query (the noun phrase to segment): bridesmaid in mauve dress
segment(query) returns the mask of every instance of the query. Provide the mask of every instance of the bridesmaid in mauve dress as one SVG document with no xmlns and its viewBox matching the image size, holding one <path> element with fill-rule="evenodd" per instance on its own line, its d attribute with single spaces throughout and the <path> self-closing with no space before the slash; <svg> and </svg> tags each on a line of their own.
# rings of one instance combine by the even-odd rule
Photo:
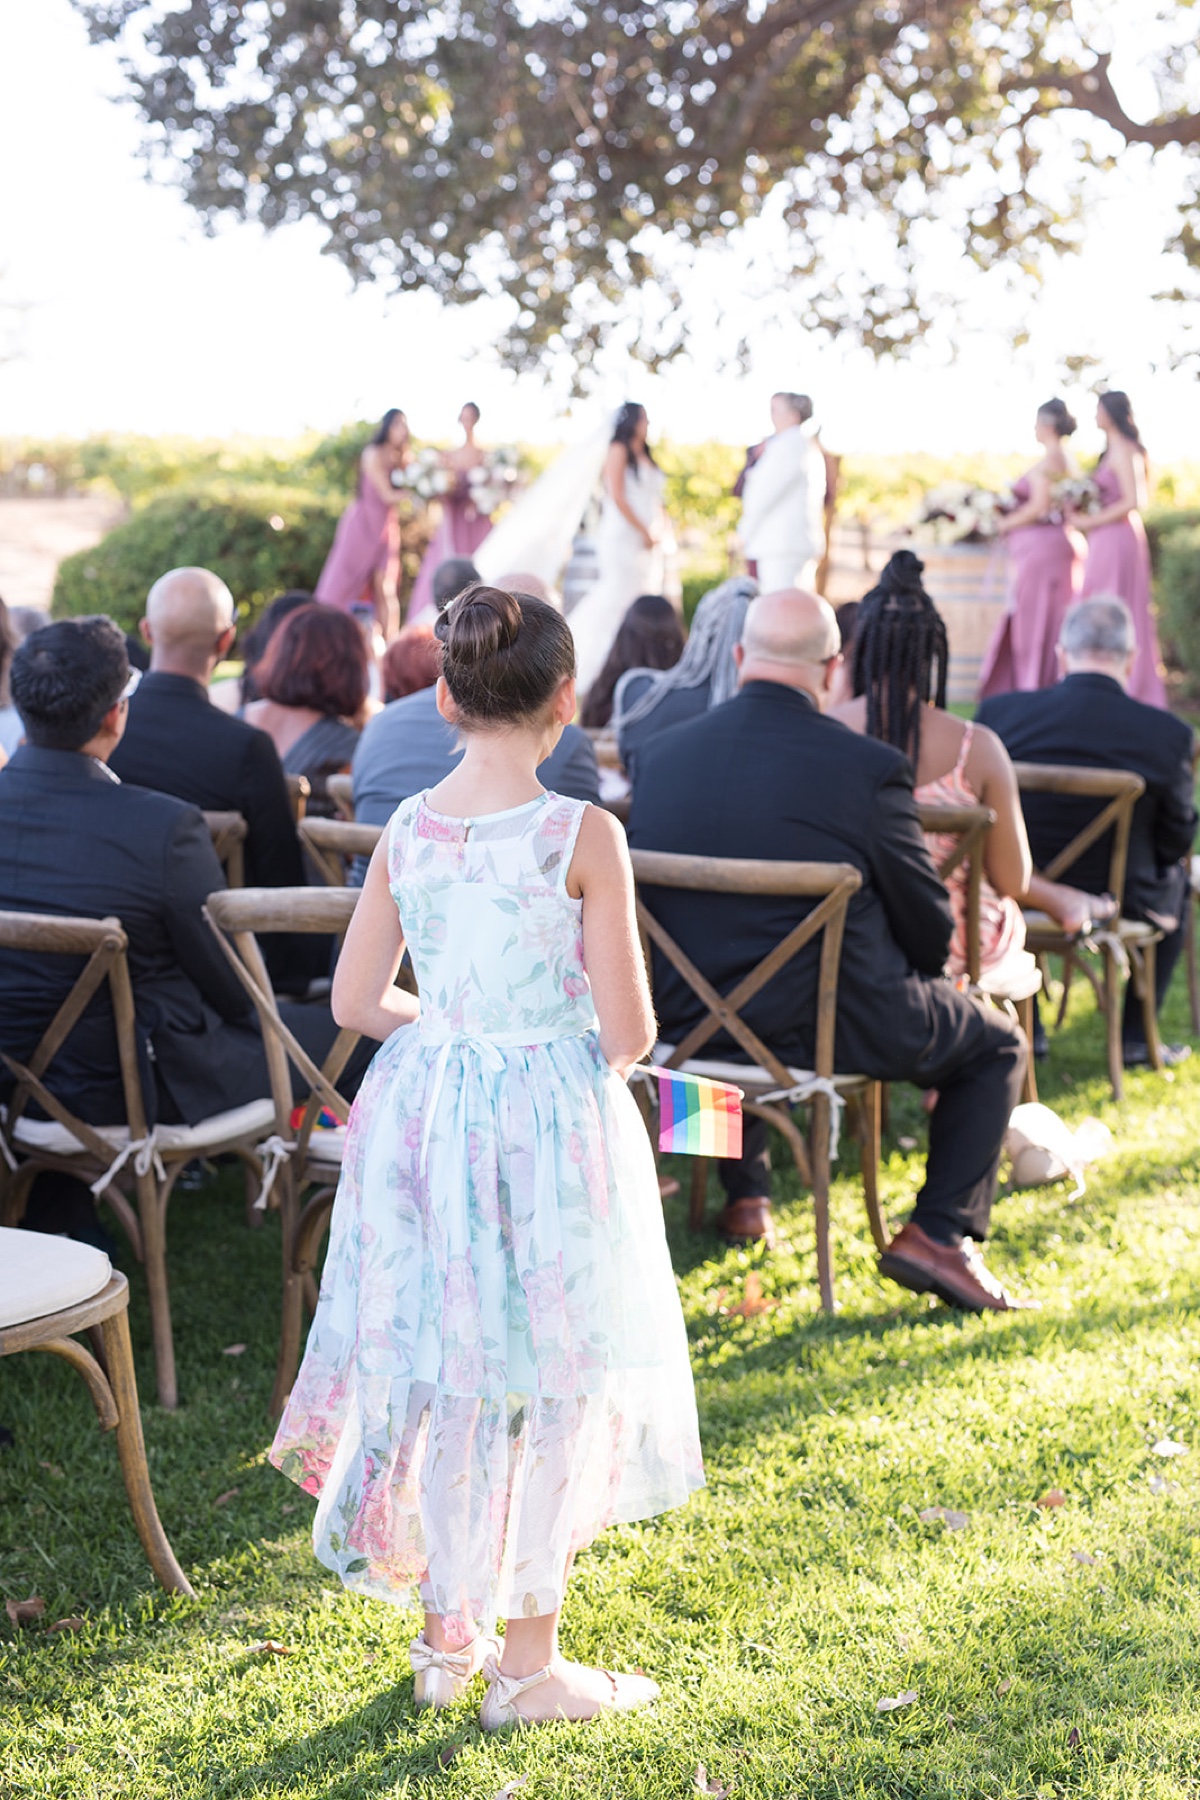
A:
<svg viewBox="0 0 1200 1800">
<path fill-rule="evenodd" d="M 987 652 L 980 680 L 980 700 L 1003 692 L 1036 690 L 1053 685 L 1058 677 L 1056 650 L 1061 620 L 1079 585 L 1080 563 L 1076 540 L 1060 521 L 1051 521 L 1052 489 L 1056 481 L 1074 472 L 1063 444 L 1076 428 L 1076 421 L 1061 399 L 1055 398 L 1038 409 L 1034 433 L 1044 452 L 1042 459 L 1012 486 L 1017 508 L 1003 516 L 997 529 L 1006 541 L 1008 553 L 1008 604 Z"/>
<path fill-rule="evenodd" d="M 1140 440 L 1127 394 L 1112 389 L 1099 396 L 1096 419 L 1108 442 L 1094 477 L 1102 505 L 1096 513 L 1071 515 L 1068 523 L 1087 533 L 1088 547 L 1081 596 L 1114 595 L 1125 601 L 1133 616 L 1138 649 L 1127 693 L 1142 702 L 1165 708 L 1167 704 L 1155 619 L 1151 601 L 1150 559 L 1145 530 L 1139 510 L 1146 494 L 1146 452 Z"/>
<path fill-rule="evenodd" d="M 491 517 L 479 509 L 472 498 L 470 474 L 484 463 L 486 457 L 474 438 L 481 412 L 475 403 L 469 401 L 461 409 L 458 420 L 464 435 L 463 445 L 442 455 L 441 461 L 454 475 L 454 486 L 441 500 L 442 516 L 421 563 L 408 608 L 408 623 L 432 622 L 436 617 L 432 578 L 442 562 L 457 558 L 470 559 L 491 530 Z"/>
<path fill-rule="evenodd" d="M 340 519 L 332 546 L 315 589 L 313 598 L 366 620 L 374 618 L 386 641 L 392 639 L 399 627 L 398 589 L 400 538 L 397 511 L 399 496 L 392 483 L 392 474 L 408 462 L 409 430 L 404 413 L 396 407 L 387 410 L 379 428 L 361 455 L 356 498 Z"/>
</svg>

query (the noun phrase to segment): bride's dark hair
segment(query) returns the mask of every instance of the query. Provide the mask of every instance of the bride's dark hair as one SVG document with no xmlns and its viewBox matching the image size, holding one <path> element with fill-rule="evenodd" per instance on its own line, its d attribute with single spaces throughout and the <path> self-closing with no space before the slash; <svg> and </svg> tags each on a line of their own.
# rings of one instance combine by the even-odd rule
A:
<svg viewBox="0 0 1200 1800">
<path fill-rule="evenodd" d="M 645 415 L 645 408 L 639 403 L 627 401 L 619 409 L 613 428 L 612 443 L 620 443 L 625 447 L 628 465 L 636 476 L 638 470 L 638 460 L 631 447 L 632 438 L 639 422 Z M 642 452 L 652 464 L 655 460 L 649 446 L 645 445 Z"/>
<path fill-rule="evenodd" d="M 565 619 L 552 605 L 531 596 L 476 584 L 457 596 L 440 616 L 434 628 L 442 647 L 442 673 L 464 723 L 469 726 L 513 724 L 535 717 L 545 708 L 562 682 L 575 672 L 574 640 Z"/>
<path fill-rule="evenodd" d="M 915 771 L 919 755 L 921 710 L 928 700 L 945 709 L 948 660 L 948 642 L 945 624 L 922 584 L 923 564 L 909 549 L 895 552 L 881 573 L 878 585 L 863 597 L 857 616 L 854 656 L 854 695 L 867 697 L 866 734 L 892 744 L 908 756 Z"/>
<path fill-rule="evenodd" d="M 369 441 L 370 445 L 376 446 L 386 444 L 392 424 L 397 417 L 404 418 L 403 410 L 397 407 L 392 407 L 386 411 L 375 433 Z"/>
<path fill-rule="evenodd" d="M 1119 434 L 1131 442 L 1145 454 L 1145 447 L 1141 439 L 1135 422 L 1129 397 L 1124 391 L 1118 390 L 1101 391 L 1096 398 Z"/>
<path fill-rule="evenodd" d="M 1061 398 L 1056 397 L 1038 407 L 1038 417 L 1049 420 L 1059 439 L 1071 436 L 1077 430 L 1077 421 Z"/>
</svg>

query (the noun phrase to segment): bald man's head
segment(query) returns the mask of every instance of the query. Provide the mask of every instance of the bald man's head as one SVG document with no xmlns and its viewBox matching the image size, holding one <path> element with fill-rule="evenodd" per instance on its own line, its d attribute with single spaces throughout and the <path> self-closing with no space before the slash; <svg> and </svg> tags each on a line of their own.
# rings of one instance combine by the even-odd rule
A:
<svg viewBox="0 0 1200 1800">
<path fill-rule="evenodd" d="M 152 669 L 158 672 L 183 673 L 206 682 L 221 655 L 228 651 L 234 628 L 234 600 L 226 584 L 206 569 L 187 567 L 169 571 L 154 584 L 148 596 L 142 631 L 152 647 Z"/>
<path fill-rule="evenodd" d="M 741 641 L 736 652 L 742 682 L 767 680 L 808 692 L 820 705 L 824 704 L 840 647 L 840 637 L 834 610 L 819 596 L 795 588 L 773 592 L 752 601 L 747 610 Z"/>
</svg>

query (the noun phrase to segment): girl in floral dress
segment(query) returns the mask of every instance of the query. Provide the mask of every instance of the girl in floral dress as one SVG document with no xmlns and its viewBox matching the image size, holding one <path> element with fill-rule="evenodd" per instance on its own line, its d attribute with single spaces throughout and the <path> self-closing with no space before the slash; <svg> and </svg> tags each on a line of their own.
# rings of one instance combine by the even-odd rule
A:
<svg viewBox="0 0 1200 1800">
<path fill-rule="evenodd" d="M 558 1617 L 574 1554 L 609 1523 L 646 1518 L 679 1504 L 703 1482 L 692 1381 L 648 1138 L 624 1077 L 653 1041 L 654 1024 L 634 919 L 631 871 L 620 827 L 605 811 L 543 791 L 534 774 L 576 709 L 571 631 L 550 605 L 479 586 L 458 598 L 437 625 L 444 652 L 438 705 L 465 741 L 463 759 L 440 785 L 401 804 L 376 850 L 338 967 L 332 999 L 338 1023 L 383 1040 L 352 1112 L 319 1305 L 300 1373 L 276 1437 L 271 1459 L 317 1500 L 315 1552 L 349 1586 L 405 1605 L 418 1588 L 426 1619 L 412 1650 L 418 1705 L 453 1700 L 482 1667 L 489 1683 L 481 1715 L 485 1727 L 626 1709 L 654 1700 L 654 1683 L 566 1662 L 557 1652 Z M 419 982 L 420 1000 L 393 985 L 406 944 Z M 507 1621 L 502 1645 L 490 1635 L 499 1617 Z"/>
</svg>

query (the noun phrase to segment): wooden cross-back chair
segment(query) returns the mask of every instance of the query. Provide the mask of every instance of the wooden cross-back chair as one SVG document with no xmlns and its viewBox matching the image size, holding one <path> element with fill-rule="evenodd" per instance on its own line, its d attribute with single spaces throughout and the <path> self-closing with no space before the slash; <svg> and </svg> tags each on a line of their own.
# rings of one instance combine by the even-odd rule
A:
<svg viewBox="0 0 1200 1800">
<path fill-rule="evenodd" d="M 134 1523 L 155 1575 L 166 1590 L 192 1596 L 192 1588 L 175 1557 L 158 1516 L 147 1463 L 128 1322 L 128 1281 L 111 1267 L 107 1255 L 89 1246 L 50 1235 L 0 1227 L 0 1358 L 36 1349 L 59 1356 L 80 1374 L 86 1384 L 103 1430 L 115 1431 L 120 1465 Z M 102 1359 L 76 1340 L 84 1332 L 101 1337 Z"/>
<path fill-rule="evenodd" d="M 244 848 L 247 835 L 247 826 L 243 815 L 236 811 L 206 811 L 202 814 L 211 836 L 215 853 L 225 875 L 227 886 L 245 886 L 245 861 Z"/>
<path fill-rule="evenodd" d="M 146 1273 L 160 1404 L 173 1409 L 178 1398 L 166 1255 L 166 1213 L 178 1177 L 191 1160 L 232 1152 L 244 1163 L 252 1192 L 257 1192 L 262 1169 L 256 1147 L 275 1121 L 273 1102 L 264 1097 L 192 1125 L 148 1125 L 137 1051 L 137 1025 L 126 954 L 127 938 L 117 918 L 94 919 L 0 911 L 0 948 L 37 958 L 71 957 L 84 963 L 35 1045 L 22 1058 L 2 1050 L 0 1057 L 14 1083 L 0 1115 L 0 1154 L 4 1158 L 2 1224 L 19 1224 L 34 1177 L 42 1170 L 58 1170 L 85 1180 L 114 1211 Z M 54 1094 L 53 1063 L 89 1006 L 106 986 L 110 996 L 125 1114 L 125 1124 L 95 1126 L 81 1119 Z M 31 1116 L 31 1102 L 45 1117 Z"/>
<path fill-rule="evenodd" d="M 635 850 L 631 854 L 637 889 L 637 918 L 644 946 L 654 945 L 675 968 L 705 1008 L 704 1017 L 676 1044 L 658 1044 L 653 1056 L 665 1066 L 732 1083 L 744 1089 L 744 1111 L 764 1120 L 785 1137 L 801 1179 L 812 1190 L 821 1305 L 828 1311 L 835 1307 L 828 1214 L 833 1096 L 855 1102 L 868 1221 L 876 1247 L 883 1252 L 890 1241 L 877 1198 L 881 1083 L 866 1076 L 836 1072 L 834 1063 L 837 993 L 844 926 L 849 902 L 862 885 L 860 871 L 848 864 L 714 858 Z M 654 915 L 646 890 L 672 888 L 712 894 L 789 897 L 816 902 L 802 919 L 726 994 L 720 995 Z M 787 1066 L 746 1022 L 741 1010 L 794 958 L 819 938 L 813 1069 L 801 1070 Z M 699 1158 L 693 1170 L 691 1225 L 697 1229 L 703 1221 L 708 1166 Z M 729 1054 L 703 1056 L 704 1048 L 718 1032 L 726 1034 L 748 1058 L 744 1064 Z M 807 1144 L 791 1113 L 793 1105 L 810 1107 L 810 1130 Z"/>
<path fill-rule="evenodd" d="M 339 818 L 353 822 L 357 816 L 353 794 L 353 778 L 351 773 L 331 773 L 326 779 L 326 793 L 334 807 Z"/>
<path fill-rule="evenodd" d="M 1041 971 L 1035 970 L 1025 979 L 1004 979 L 981 973 L 981 894 L 987 838 L 997 818 L 993 809 L 981 805 L 965 806 L 918 803 L 916 810 L 922 833 L 953 839 L 936 866 L 940 878 L 946 883 L 961 866 L 966 865 L 966 973 L 973 992 L 1007 1010 L 1019 1022 L 1028 1048 L 1023 1097 L 1027 1101 L 1037 1100 L 1035 1065 L 1032 1052 L 1034 1029 L 1034 1000 L 1042 985 Z"/>
<path fill-rule="evenodd" d="M 298 824 L 305 816 L 308 802 L 312 793 L 312 785 L 307 776 L 300 774 L 285 774 L 285 780 L 294 820 Z"/>
<path fill-rule="evenodd" d="M 1053 953 L 1063 959 L 1063 990 L 1057 1023 L 1064 1018 L 1072 971 L 1078 966 L 1092 983 L 1106 1018 L 1108 1072 L 1115 1100 L 1123 1093 L 1121 1005 L 1125 966 L 1141 1003 L 1144 1029 L 1151 1067 L 1163 1067 L 1155 1001 L 1155 947 L 1162 933 L 1149 924 L 1117 916 L 1085 940 L 1074 938 L 1042 912 L 1026 911 L 1026 946 L 1040 958 Z M 1021 762 L 1014 765 L 1021 795 L 1046 794 L 1099 802 L 1096 812 L 1039 873 L 1051 881 L 1067 880 L 1084 854 L 1110 833 L 1107 891 L 1120 901 L 1124 887 L 1133 809 L 1146 784 L 1141 776 L 1131 771 Z M 1080 952 L 1087 945 L 1102 958 L 1102 980 L 1097 983 Z"/>
<path fill-rule="evenodd" d="M 270 1190 L 281 1216 L 283 1275 L 281 1335 L 271 1407 L 274 1417 L 281 1413 L 298 1368 L 305 1302 L 315 1307 L 316 1289 L 313 1275 L 319 1244 L 335 1197 L 351 1103 L 336 1086 L 360 1038 L 357 1032 L 340 1030 L 322 1066 L 315 1063 L 283 1021 L 258 938 L 275 932 L 345 935 L 361 890 L 344 887 L 227 890 L 210 895 L 204 914 L 232 968 L 255 1006 L 262 1029 L 274 1102 L 275 1172 Z M 308 1091 L 297 1128 L 290 1124 L 295 1111 L 290 1068 L 297 1069 Z M 323 1107 L 339 1120 L 337 1128 L 321 1127 L 318 1122 Z"/>
<path fill-rule="evenodd" d="M 384 829 L 383 825 L 367 825 L 344 819 L 306 818 L 299 823 L 298 832 L 301 844 L 322 881 L 328 886 L 346 886 L 350 863 L 358 856 L 370 858 Z"/>
</svg>

